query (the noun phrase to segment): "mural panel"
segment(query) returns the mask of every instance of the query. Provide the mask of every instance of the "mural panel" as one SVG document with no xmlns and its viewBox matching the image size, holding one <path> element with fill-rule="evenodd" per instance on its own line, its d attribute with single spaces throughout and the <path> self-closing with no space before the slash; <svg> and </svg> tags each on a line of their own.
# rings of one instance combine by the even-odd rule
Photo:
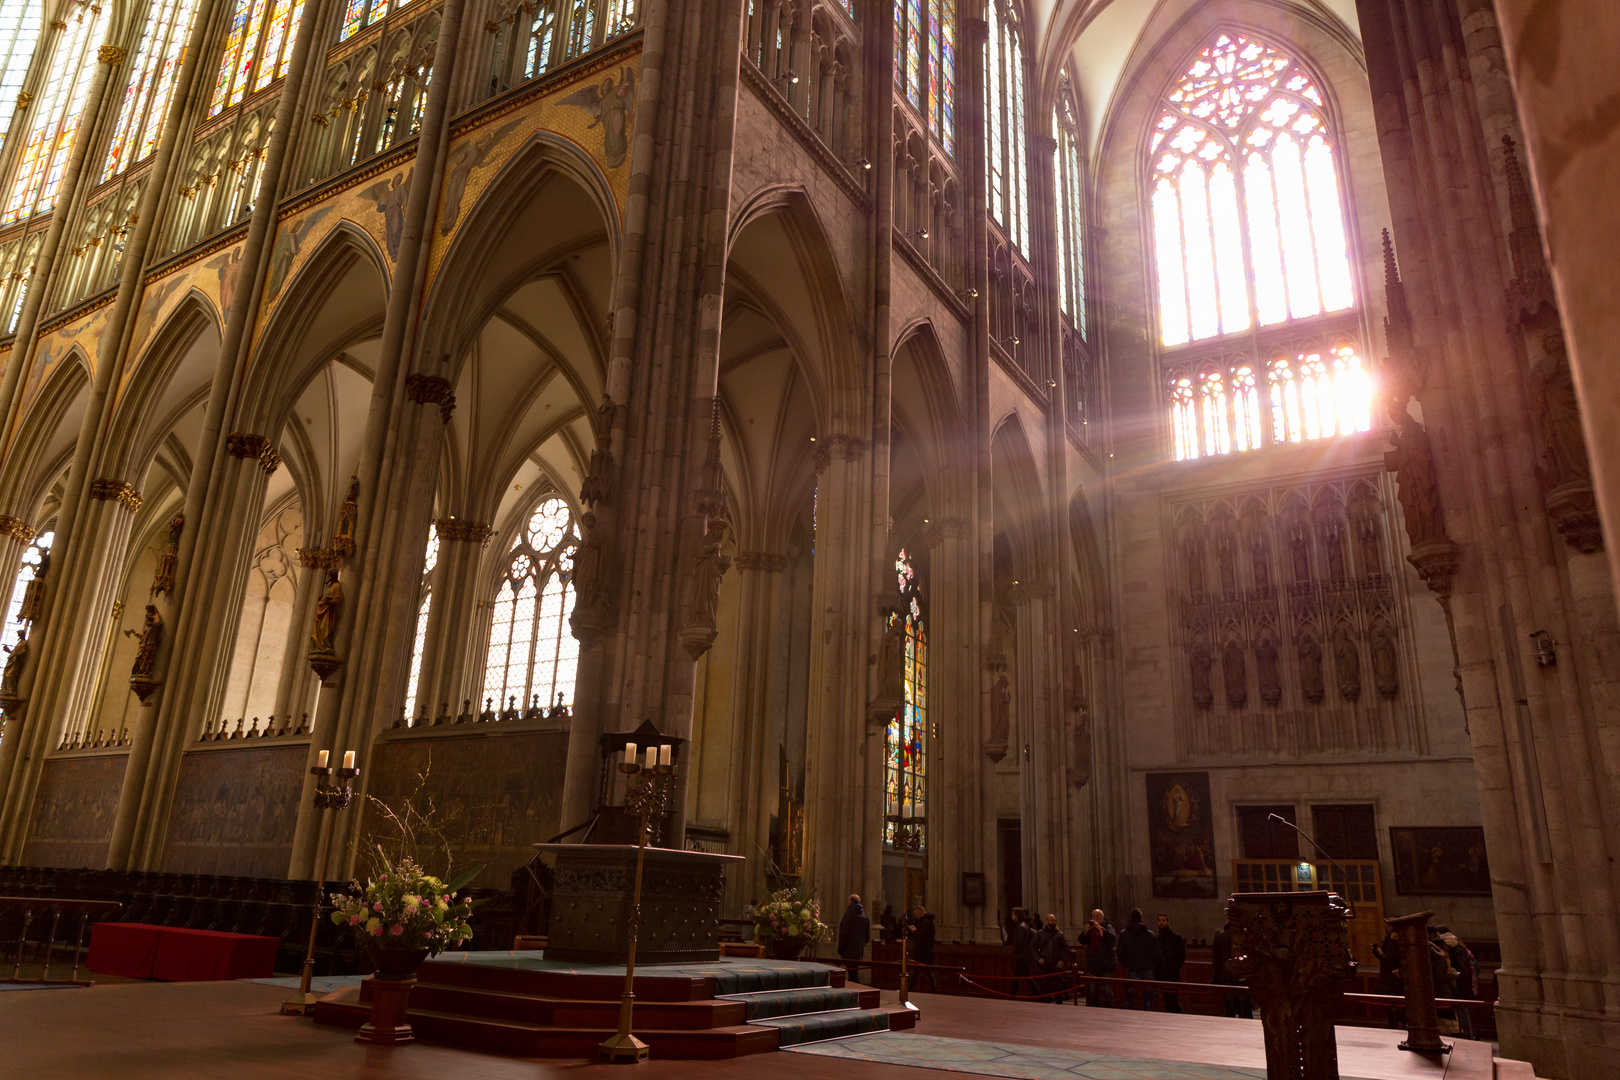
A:
<svg viewBox="0 0 1620 1080">
<path fill-rule="evenodd" d="M 261 877 L 285 877 L 289 865 L 307 750 L 302 744 L 222 750 L 192 751 L 184 755 L 171 816 L 163 864 L 165 871 Z"/>
<path fill-rule="evenodd" d="M 104 868 L 128 754 L 48 758 L 42 769 L 35 813 L 21 861 L 23 865 Z"/>
</svg>

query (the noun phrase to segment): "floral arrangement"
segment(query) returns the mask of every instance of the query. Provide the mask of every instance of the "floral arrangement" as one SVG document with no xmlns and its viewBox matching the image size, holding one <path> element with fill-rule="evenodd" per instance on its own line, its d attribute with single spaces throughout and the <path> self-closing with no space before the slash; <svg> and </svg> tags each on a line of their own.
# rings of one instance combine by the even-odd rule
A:
<svg viewBox="0 0 1620 1080">
<path fill-rule="evenodd" d="M 807 945 L 824 940 L 830 935 L 830 926 L 820 921 L 819 902 L 813 899 L 804 900 L 795 889 L 790 888 L 774 892 L 769 901 L 759 906 L 755 913 L 757 940 L 796 943 Z"/>
<path fill-rule="evenodd" d="M 468 921 L 475 903 L 458 892 L 478 874 L 480 866 L 447 883 L 426 873 L 411 857 L 402 857 L 396 866 L 379 849 L 378 873 L 362 889 L 358 882 L 351 883 L 351 892 L 330 894 L 335 909 L 331 917 L 334 924 L 350 927 L 359 946 L 426 951 L 432 957 L 455 944 L 471 939 L 472 931 Z"/>
</svg>

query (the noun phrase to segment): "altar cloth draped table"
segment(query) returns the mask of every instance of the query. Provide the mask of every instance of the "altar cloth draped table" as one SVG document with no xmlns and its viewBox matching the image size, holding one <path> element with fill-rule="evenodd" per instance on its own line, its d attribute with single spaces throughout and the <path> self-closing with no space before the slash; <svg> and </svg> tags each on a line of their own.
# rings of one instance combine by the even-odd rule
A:
<svg viewBox="0 0 1620 1080">
<path fill-rule="evenodd" d="M 138 923 L 102 922 L 93 926 L 87 967 L 98 973 L 171 981 L 207 981 L 270 977 L 273 973 L 274 960 L 281 943 L 277 937 L 178 928 Z"/>
</svg>

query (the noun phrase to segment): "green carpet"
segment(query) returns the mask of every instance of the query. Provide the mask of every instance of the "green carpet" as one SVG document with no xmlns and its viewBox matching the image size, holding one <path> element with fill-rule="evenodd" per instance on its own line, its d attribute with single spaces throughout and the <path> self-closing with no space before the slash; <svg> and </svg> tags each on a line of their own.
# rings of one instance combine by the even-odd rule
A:
<svg viewBox="0 0 1620 1080">
<path fill-rule="evenodd" d="M 784 1046 L 789 1052 L 1025 1080 L 1265 1080 L 1266 1070 L 1085 1053 L 1077 1051 L 936 1037 L 909 1033 L 882 1032 L 839 1040 Z"/>
<path fill-rule="evenodd" d="M 850 1009 L 749 1020 L 751 1025 L 774 1027 L 779 1031 L 779 1047 L 792 1048 L 803 1044 L 828 1045 L 821 1040 L 846 1040 L 850 1036 L 858 1036 L 873 1032 L 887 1032 L 890 1016 L 885 1012 Z"/>
<path fill-rule="evenodd" d="M 636 979 L 673 978 L 712 978 L 718 995 L 798 989 L 827 986 L 833 969 L 824 964 L 735 957 L 727 957 L 713 962 L 636 965 Z M 539 950 L 514 951 L 451 951 L 434 958 L 433 963 L 454 963 L 541 972 L 592 975 L 624 976 L 625 966 L 547 960 Z"/>
</svg>

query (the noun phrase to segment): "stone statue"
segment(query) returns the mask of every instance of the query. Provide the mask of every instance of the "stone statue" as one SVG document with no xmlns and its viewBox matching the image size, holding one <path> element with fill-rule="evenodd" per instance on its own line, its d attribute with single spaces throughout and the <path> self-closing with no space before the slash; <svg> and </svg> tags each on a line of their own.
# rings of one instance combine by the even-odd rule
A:
<svg viewBox="0 0 1620 1080">
<path fill-rule="evenodd" d="M 1264 535 L 1258 535 L 1253 538 L 1251 553 L 1254 586 L 1262 588 L 1268 587 L 1270 582 L 1268 546 Z"/>
<path fill-rule="evenodd" d="M 26 664 L 30 647 L 27 641 L 26 629 L 19 629 L 17 642 L 3 650 L 8 654 L 3 671 L 0 675 L 0 698 L 15 700 L 19 692 L 20 679 Z"/>
<path fill-rule="evenodd" d="M 1325 697 L 1325 687 L 1322 666 L 1322 649 L 1313 637 L 1305 636 L 1298 641 L 1297 650 L 1303 696 L 1310 704 L 1321 704 Z"/>
<path fill-rule="evenodd" d="M 1374 630 L 1371 643 L 1372 660 L 1375 688 L 1384 699 L 1394 699 L 1399 691 L 1398 661 L 1392 633 L 1387 626 L 1380 624 Z"/>
<path fill-rule="evenodd" d="M 137 653 L 131 669 L 131 677 L 135 679 L 151 677 L 155 668 L 156 656 L 163 634 L 163 621 L 155 605 L 150 603 L 145 606 L 145 618 L 141 631 L 126 629 L 123 634 L 139 639 Z"/>
<path fill-rule="evenodd" d="M 1225 692 L 1229 706 L 1235 709 L 1241 709 L 1247 702 L 1246 666 L 1242 648 L 1236 641 L 1229 641 L 1225 646 L 1222 653 L 1222 670 Z"/>
<path fill-rule="evenodd" d="M 1329 520 L 1321 524 L 1321 537 L 1328 562 L 1329 578 L 1334 581 L 1343 581 L 1346 577 L 1346 569 L 1342 530 L 1338 522 Z"/>
<path fill-rule="evenodd" d="M 1386 470 L 1397 474 L 1398 496 L 1403 509 L 1409 541 L 1414 549 L 1431 542 L 1445 540 L 1445 533 L 1440 513 L 1437 480 L 1429 438 L 1421 423 L 1406 409 L 1401 412 L 1395 448 L 1385 454 Z"/>
<path fill-rule="evenodd" d="M 333 653 L 332 640 L 343 603 L 343 592 L 337 571 L 328 571 L 325 591 L 317 602 L 311 636 L 311 648 L 313 653 Z"/>
<path fill-rule="evenodd" d="M 1183 541 L 1184 554 L 1189 594 L 1195 598 L 1202 597 L 1205 592 L 1205 587 L 1202 546 L 1196 536 L 1189 534 Z"/>
<path fill-rule="evenodd" d="M 352 475 L 346 496 L 340 507 L 338 525 L 335 536 L 348 539 L 352 543 L 358 510 L 359 484 L 357 476 Z"/>
<path fill-rule="evenodd" d="M 1573 379 L 1561 329 L 1555 325 L 1544 332 L 1542 344 L 1545 355 L 1533 364 L 1529 373 L 1529 388 L 1543 442 L 1542 464 L 1536 471 L 1547 491 L 1568 482 L 1590 480 L 1590 470 Z"/>
<path fill-rule="evenodd" d="M 50 566 L 50 551 L 47 549 L 40 552 L 40 561 L 34 570 L 33 576 L 26 584 L 23 601 L 19 609 L 17 617 L 18 622 L 34 622 L 44 614 L 44 600 L 45 582 Z"/>
<path fill-rule="evenodd" d="M 1192 687 L 1195 704 L 1201 709 L 1209 709 L 1213 702 L 1213 692 L 1211 684 L 1211 669 L 1213 660 L 1210 646 L 1199 640 L 1191 648 L 1190 659 Z"/>
<path fill-rule="evenodd" d="M 693 596 L 689 624 L 712 629 L 716 622 L 719 590 L 722 578 L 732 562 L 732 557 L 720 553 L 728 527 L 724 519 L 716 516 L 709 518 L 704 544 L 697 557 L 693 583 Z"/>
<path fill-rule="evenodd" d="M 1257 676 L 1261 699 L 1268 706 L 1278 706 L 1282 696 L 1282 689 L 1279 666 L 1279 654 L 1276 646 L 1268 637 L 1261 640 L 1255 649 L 1257 664 Z"/>
<path fill-rule="evenodd" d="M 1334 637 L 1333 646 L 1335 672 L 1341 694 L 1346 701 L 1353 702 L 1358 701 L 1361 691 L 1360 656 L 1358 647 L 1348 630 L 1341 628 Z"/>
<path fill-rule="evenodd" d="M 1237 591 L 1237 576 L 1233 543 L 1230 534 L 1223 534 L 1216 541 L 1217 562 L 1223 594 L 1234 595 Z"/>
<path fill-rule="evenodd" d="M 1369 510 L 1356 521 L 1356 529 L 1363 576 L 1382 572 L 1382 565 L 1378 534 L 1378 519 L 1374 511 Z"/>
<path fill-rule="evenodd" d="M 993 762 L 998 762 L 1004 758 L 1008 748 L 1010 731 L 1010 686 L 1006 673 L 1002 670 L 990 690 L 990 715 L 991 719 L 989 738 L 986 744 L 986 756 Z"/>
<path fill-rule="evenodd" d="M 873 713 L 890 716 L 904 704 L 904 691 L 906 636 L 904 616 L 897 610 L 892 610 L 887 621 L 878 657 L 876 691 L 873 703 Z"/>
<path fill-rule="evenodd" d="M 167 542 L 159 556 L 150 592 L 154 595 L 165 594 L 173 591 L 179 540 L 184 527 L 184 512 L 176 514 L 170 523 Z"/>
<path fill-rule="evenodd" d="M 602 552 L 602 542 L 595 534 L 596 519 L 594 514 L 587 511 L 582 517 L 585 533 L 582 543 L 573 551 L 571 583 L 576 596 L 576 607 L 587 610 L 593 607 L 600 591 Z"/>
<path fill-rule="evenodd" d="M 1303 525 L 1296 523 L 1291 531 L 1291 547 L 1294 576 L 1296 582 L 1305 582 L 1311 580 L 1311 572 L 1309 535 Z"/>
</svg>

